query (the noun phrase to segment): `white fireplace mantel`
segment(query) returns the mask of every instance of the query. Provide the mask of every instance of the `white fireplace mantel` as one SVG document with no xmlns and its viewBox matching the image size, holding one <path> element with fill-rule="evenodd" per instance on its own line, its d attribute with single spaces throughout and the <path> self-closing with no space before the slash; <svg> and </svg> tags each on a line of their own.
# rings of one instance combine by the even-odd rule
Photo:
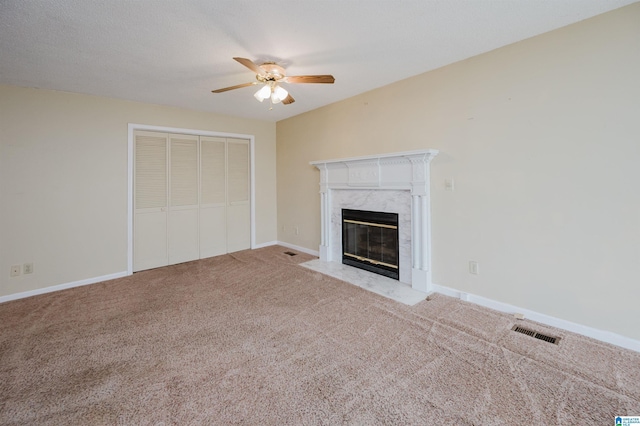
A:
<svg viewBox="0 0 640 426">
<path fill-rule="evenodd" d="M 430 204 L 429 166 L 430 160 L 439 153 L 436 149 L 423 150 L 311 162 L 320 172 L 321 216 L 321 244 L 319 250 L 321 261 L 341 261 L 336 254 L 336 249 L 341 245 L 341 241 L 335 241 L 341 233 L 334 228 L 341 226 L 332 219 L 332 210 L 341 206 L 333 205 L 339 198 L 332 196 L 335 191 L 353 191 L 353 200 L 362 199 L 356 195 L 365 195 L 370 206 L 370 191 L 405 191 L 411 199 L 410 213 L 406 214 L 410 219 L 410 231 L 407 240 L 410 250 L 406 250 L 408 255 L 404 262 L 410 265 L 410 276 L 402 277 L 402 245 L 401 249 L 401 280 L 411 285 L 414 289 L 424 292 L 431 292 L 431 255 Z M 352 203 L 347 208 L 358 208 Z"/>
</svg>

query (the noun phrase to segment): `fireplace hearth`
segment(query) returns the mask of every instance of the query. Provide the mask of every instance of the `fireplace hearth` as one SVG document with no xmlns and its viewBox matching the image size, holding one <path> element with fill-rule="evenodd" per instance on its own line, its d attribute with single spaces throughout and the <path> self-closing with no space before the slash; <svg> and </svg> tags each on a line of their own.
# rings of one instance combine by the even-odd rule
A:
<svg viewBox="0 0 640 426">
<path fill-rule="evenodd" d="M 342 209 L 342 263 L 395 279 L 399 280 L 399 254 L 398 231 L 398 214 L 346 209 Z"/>
</svg>

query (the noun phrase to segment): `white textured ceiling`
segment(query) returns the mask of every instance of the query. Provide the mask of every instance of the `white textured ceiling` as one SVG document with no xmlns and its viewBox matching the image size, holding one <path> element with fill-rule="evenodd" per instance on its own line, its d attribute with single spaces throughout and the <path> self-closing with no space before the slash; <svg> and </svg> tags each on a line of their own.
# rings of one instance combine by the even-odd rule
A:
<svg viewBox="0 0 640 426">
<path fill-rule="evenodd" d="M 83 93 L 179 107 L 263 120 L 276 121 L 415 75 L 636 2 L 634 0 L 240 0 L 0 0 L 0 84 L 33 87 Z M 252 96 L 256 88 L 250 87 L 213 95 L 210 90 L 255 80 L 254 73 L 232 60 L 235 55 L 256 61 L 273 60 L 286 67 L 288 75 L 315 74 L 334 74 L 335 85 L 311 84 L 286 85 L 297 102 L 290 105 L 276 105 L 270 112 L 268 102 L 259 103 Z"/>
</svg>

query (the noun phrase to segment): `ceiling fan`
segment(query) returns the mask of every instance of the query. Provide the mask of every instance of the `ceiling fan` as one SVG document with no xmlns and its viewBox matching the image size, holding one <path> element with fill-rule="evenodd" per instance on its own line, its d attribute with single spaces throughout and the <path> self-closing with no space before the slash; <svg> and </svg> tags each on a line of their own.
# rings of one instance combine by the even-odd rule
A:
<svg viewBox="0 0 640 426">
<path fill-rule="evenodd" d="M 233 59 L 256 73 L 256 81 L 237 85 L 211 91 L 214 93 L 220 93 L 249 86 L 263 84 L 263 86 L 253 95 L 260 103 L 269 97 L 272 104 L 281 103 L 287 105 L 295 102 L 294 98 L 284 88 L 280 86 L 280 83 L 316 83 L 333 84 L 335 80 L 332 75 L 317 75 L 287 76 L 284 68 L 274 62 L 265 62 L 259 65 L 246 58 L 234 57 Z"/>
</svg>

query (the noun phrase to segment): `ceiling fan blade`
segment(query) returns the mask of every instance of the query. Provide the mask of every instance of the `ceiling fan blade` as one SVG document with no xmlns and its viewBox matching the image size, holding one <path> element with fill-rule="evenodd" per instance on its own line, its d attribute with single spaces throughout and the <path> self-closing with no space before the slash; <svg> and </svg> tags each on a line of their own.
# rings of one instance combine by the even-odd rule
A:
<svg viewBox="0 0 640 426">
<path fill-rule="evenodd" d="M 251 83 L 246 83 L 215 90 L 212 90 L 212 93 L 220 93 L 232 90 L 250 86 L 258 84 L 258 82 L 249 82 Z"/>
<path fill-rule="evenodd" d="M 331 75 L 304 75 L 302 76 L 289 76 L 284 78 L 283 81 L 286 81 L 288 83 L 321 83 L 332 84 L 335 82 L 335 78 Z"/>
<path fill-rule="evenodd" d="M 282 99 L 282 103 L 287 105 L 292 103 L 296 101 L 295 100 L 289 93 L 288 95 L 283 101 Z"/>
<path fill-rule="evenodd" d="M 255 72 L 257 74 L 261 75 L 265 74 L 265 70 L 261 68 L 252 61 L 248 59 L 239 57 L 232 58 L 241 64 Z"/>
</svg>

